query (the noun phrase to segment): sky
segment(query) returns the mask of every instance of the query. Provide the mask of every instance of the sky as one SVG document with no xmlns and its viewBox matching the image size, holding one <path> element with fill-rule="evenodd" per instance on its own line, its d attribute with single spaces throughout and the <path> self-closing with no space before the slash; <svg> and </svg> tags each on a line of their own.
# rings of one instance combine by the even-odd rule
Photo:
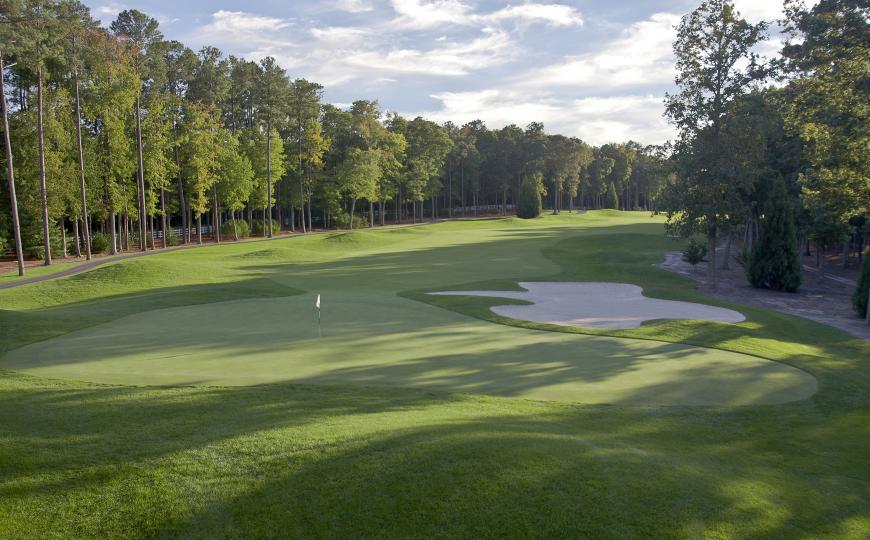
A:
<svg viewBox="0 0 870 540">
<path fill-rule="evenodd" d="M 209 44 L 224 52 L 255 61 L 273 55 L 291 78 L 303 77 L 324 85 L 324 100 L 344 108 L 356 99 L 377 99 L 383 110 L 441 122 L 452 121 L 459 125 L 480 118 L 493 130 L 511 123 L 524 126 L 533 121 L 543 122 L 547 132 L 579 137 L 593 145 L 631 140 L 656 145 L 674 137 L 673 128 L 662 118 L 664 92 L 673 91 L 674 63 L 671 47 L 679 17 L 695 8 L 701 0 L 648 1 L 526 0 L 249 0 L 87 0 L 94 16 L 108 25 L 122 9 L 136 8 L 159 20 L 162 33 L 196 50 Z M 780 18 L 782 0 L 735 0 L 738 9 L 750 22 Z M 778 36 L 759 46 L 759 51 L 772 56 L 778 48 Z"/>
</svg>

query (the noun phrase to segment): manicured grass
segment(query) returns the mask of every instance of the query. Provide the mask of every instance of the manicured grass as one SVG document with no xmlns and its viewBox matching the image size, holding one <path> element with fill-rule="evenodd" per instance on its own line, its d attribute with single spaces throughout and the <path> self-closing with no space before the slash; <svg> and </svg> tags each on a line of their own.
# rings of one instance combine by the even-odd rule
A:
<svg viewBox="0 0 870 540">
<path fill-rule="evenodd" d="M 817 324 L 763 310 L 718 303 L 696 292 L 689 280 L 651 268 L 674 243 L 661 236 L 661 225 L 643 214 L 592 213 L 533 220 L 487 220 L 199 249 L 116 263 L 78 276 L 0 292 L 0 355 L 0 364 L 50 375 L 113 382 L 241 384 L 281 381 L 259 386 L 141 387 L 66 381 L 8 372 L 0 373 L 0 537 L 197 537 L 278 536 L 282 537 L 513 536 L 642 538 L 865 537 L 870 533 L 870 414 L 868 345 Z M 515 287 L 517 281 L 547 278 L 622 281 L 643 285 L 649 295 L 723 305 L 743 311 L 750 319 L 741 326 L 671 321 L 607 333 L 636 342 L 583 335 L 574 329 L 546 332 L 492 316 L 487 299 L 420 295 L 427 290 Z M 807 399 L 783 404 L 734 407 L 650 406 L 657 397 L 685 393 L 695 379 L 709 375 L 710 365 L 671 376 L 650 370 L 664 379 L 646 389 L 628 389 L 608 406 L 525 400 L 558 381 L 601 388 L 639 368 L 634 348 L 652 347 L 671 355 L 691 349 L 661 342 L 683 342 L 777 360 L 757 365 L 798 367 L 818 381 L 818 392 Z M 315 339 L 311 303 L 314 292 L 324 294 L 324 339 Z M 29 360 L 17 348 L 58 336 L 50 355 Z M 551 366 L 535 357 L 542 350 L 583 352 Z M 156 359 L 151 350 L 191 353 L 188 357 Z M 278 351 L 297 346 L 306 353 L 287 361 Z M 57 358 L 77 346 L 86 359 Z M 136 369 L 145 357 L 153 369 Z M 622 358 L 606 355 L 622 346 Z M 747 358 L 722 352 L 724 360 Z"/>
<path fill-rule="evenodd" d="M 25 270 L 25 276 L 19 276 L 17 270 L 0 273 L 0 284 L 14 282 L 32 278 L 51 275 L 68 269 L 73 266 L 82 263 L 78 260 L 66 261 L 62 260 L 56 261 L 50 266 L 39 266 L 27 267 Z"/>
</svg>

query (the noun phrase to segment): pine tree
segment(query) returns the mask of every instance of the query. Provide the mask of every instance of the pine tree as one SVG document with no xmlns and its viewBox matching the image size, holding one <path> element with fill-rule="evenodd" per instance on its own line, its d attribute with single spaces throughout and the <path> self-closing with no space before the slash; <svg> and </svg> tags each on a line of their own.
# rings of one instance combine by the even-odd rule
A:
<svg viewBox="0 0 870 540">
<path fill-rule="evenodd" d="M 757 288 L 767 288 L 794 293 L 800 285 L 801 281 L 800 261 L 793 213 L 784 181 L 780 178 L 775 184 L 768 200 L 762 222 L 762 230 L 760 239 L 753 248 L 747 267 L 747 276 L 751 285 Z"/>
<path fill-rule="evenodd" d="M 619 210 L 619 201 L 615 186 L 612 181 L 609 185 L 605 200 L 605 204 L 606 208 L 610 209 Z"/>
<path fill-rule="evenodd" d="M 529 219 L 539 217 L 542 211 L 541 191 L 543 190 L 541 175 L 540 173 L 526 175 L 521 185 L 520 190 L 519 202 L 517 210 L 518 217 L 525 219 Z"/>
</svg>

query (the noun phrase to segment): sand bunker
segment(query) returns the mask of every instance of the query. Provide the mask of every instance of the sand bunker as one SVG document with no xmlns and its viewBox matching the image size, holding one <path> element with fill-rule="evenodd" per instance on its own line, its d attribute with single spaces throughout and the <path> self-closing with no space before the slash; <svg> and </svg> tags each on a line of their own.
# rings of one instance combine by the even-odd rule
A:
<svg viewBox="0 0 870 540">
<path fill-rule="evenodd" d="M 462 296 L 477 296 L 514 299 L 532 302 L 532 305 L 517 305 L 495 306 L 490 309 L 498 315 L 522 320 L 568 326 L 618 329 L 637 328 L 645 321 L 659 319 L 687 319 L 731 323 L 743 322 L 745 318 L 741 313 L 727 309 L 695 303 L 648 298 L 643 296 L 641 287 L 629 284 L 596 282 L 520 282 L 520 286 L 527 290 L 523 292 L 499 291 L 452 291 L 429 293 L 435 295 Z"/>
</svg>

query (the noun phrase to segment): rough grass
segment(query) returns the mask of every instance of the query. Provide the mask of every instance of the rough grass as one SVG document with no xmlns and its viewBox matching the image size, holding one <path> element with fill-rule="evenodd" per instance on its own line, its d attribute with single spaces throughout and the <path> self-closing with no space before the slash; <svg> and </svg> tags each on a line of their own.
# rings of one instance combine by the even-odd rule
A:
<svg viewBox="0 0 870 540">
<path fill-rule="evenodd" d="M 870 536 L 870 411 L 866 344 L 815 323 L 740 306 L 750 320 L 737 326 L 675 322 L 645 325 L 630 335 L 736 350 L 796 365 L 817 377 L 820 389 L 811 399 L 787 404 L 730 408 L 578 405 L 415 388 L 281 383 L 250 387 L 136 387 L 67 382 L 5 372 L 0 375 L 0 537 L 376 537 L 863 538 Z M 169 307 L 248 298 L 281 297 L 332 286 L 336 291 L 422 291 L 437 287 L 515 286 L 517 280 L 602 278 L 639 283 L 653 296 L 717 303 L 694 291 L 689 281 L 650 268 L 671 245 L 645 215 L 566 215 L 529 221 L 494 220 L 448 223 L 401 233 L 365 232 L 356 244 L 310 238 L 275 241 L 286 252 L 252 260 L 239 256 L 264 245 L 205 248 L 120 263 L 71 278 L 0 291 L 0 352 L 128 315 Z M 446 308 L 488 319 L 485 299 L 452 298 Z"/>
</svg>

